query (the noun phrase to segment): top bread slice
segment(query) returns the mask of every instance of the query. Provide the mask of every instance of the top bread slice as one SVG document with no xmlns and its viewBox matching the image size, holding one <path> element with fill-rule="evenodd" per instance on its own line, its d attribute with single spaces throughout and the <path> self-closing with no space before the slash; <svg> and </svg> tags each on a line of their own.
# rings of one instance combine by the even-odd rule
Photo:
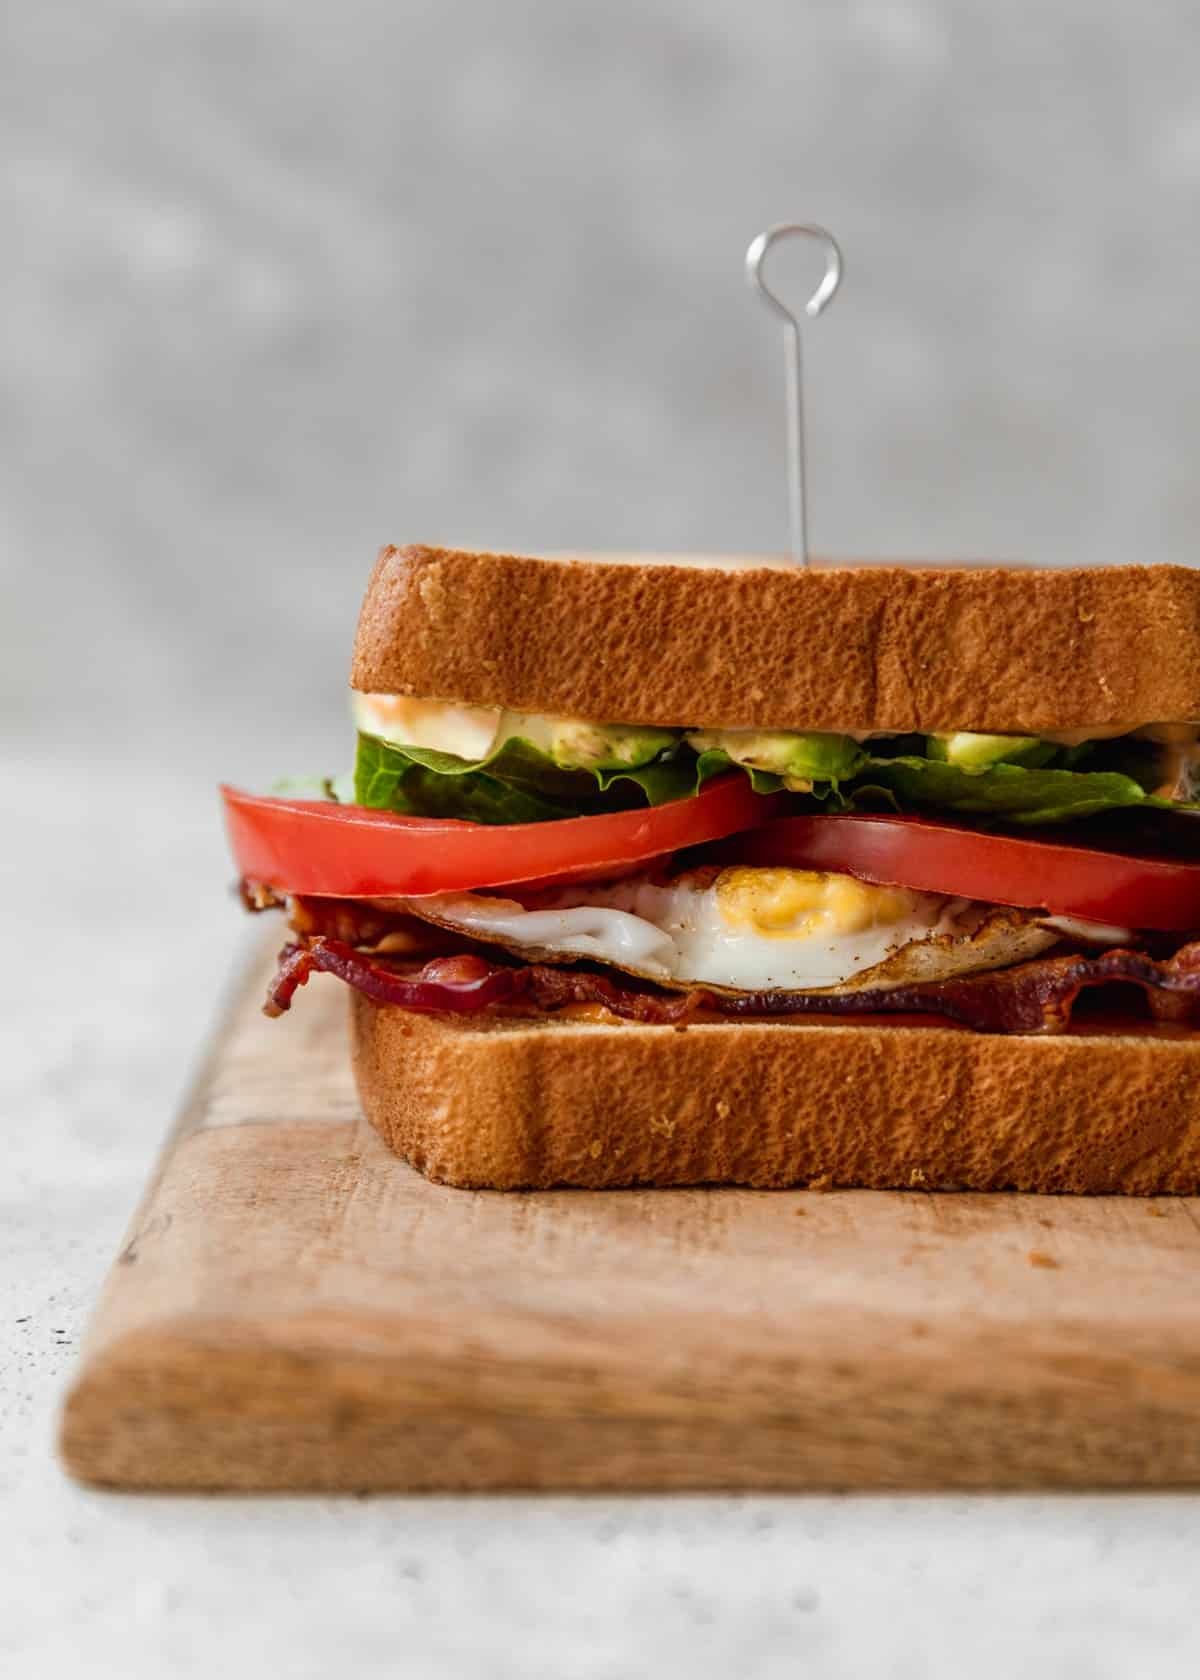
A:
<svg viewBox="0 0 1200 1680">
<path fill-rule="evenodd" d="M 973 564 L 945 566 L 818 561 L 807 569 L 768 560 L 674 556 L 537 558 L 413 546 L 381 550 L 359 618 L 350 684 L 359 689 L 628 724 L 859 732 L 972 731 L 1018 734 L 1116 728 L 1200 719 L 1200 569 L 1159 564 L 1070 569 Z"/>
</svg>

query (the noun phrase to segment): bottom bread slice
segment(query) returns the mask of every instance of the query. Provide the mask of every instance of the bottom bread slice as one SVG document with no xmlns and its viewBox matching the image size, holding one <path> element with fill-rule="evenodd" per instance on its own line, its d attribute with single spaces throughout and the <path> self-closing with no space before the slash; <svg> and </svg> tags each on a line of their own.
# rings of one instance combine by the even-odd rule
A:
<svg viewBox="0 0 1200 1680">
<path fill-rule="evenodd" d="M 365 1113 L 390 1147 L 428 1177 L 455 1186 L 496 1189 L 731 1184 L 768 1188 L 804 1185 L 1149 1194 L 1200 1190 L 1200 1033 L 1143 1032 L 994 1037 L 938 1025 L 744 1022 L 671 1027 L 529 1019 L 422 1016 L 351 994 L 354 1071 Z"/>
</svg>

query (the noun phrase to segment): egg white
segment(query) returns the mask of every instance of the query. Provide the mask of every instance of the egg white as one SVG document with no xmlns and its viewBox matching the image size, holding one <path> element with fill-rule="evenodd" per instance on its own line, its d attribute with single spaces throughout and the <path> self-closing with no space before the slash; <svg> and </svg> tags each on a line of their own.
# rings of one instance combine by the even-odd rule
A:
<svg viewBox="0 0 1200 1680">
<path fill-rule="evenodd" d="M 1006 965 L 1039 954 L 1062 937 L 1034 915 L 901 888 L 872 887 L 847 877 L 786 870 L 706 870 L 666 880 L 637 876 L 611 883 L 582 883 L 511 898 L 479 893 L 446 895 L 407 901 L 411 913 L 532 960 L 558 962 L 586 958 L 667 985 L 703 983 L 731 991 L 797 991 L 857 989 L 865 984 L 891 986 Z"/>
</svg>

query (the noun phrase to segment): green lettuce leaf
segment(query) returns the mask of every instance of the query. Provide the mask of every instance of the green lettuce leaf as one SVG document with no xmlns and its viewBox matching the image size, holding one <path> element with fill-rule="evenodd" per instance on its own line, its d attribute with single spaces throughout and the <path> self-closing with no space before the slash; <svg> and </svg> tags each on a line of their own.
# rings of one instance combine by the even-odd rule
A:
<svg viewBox="0 0 1200 1680">
<path fill-rule="evenodd" d="M 371 808 L 497 824 L 535 822 L 664 803 L 695 794 L 709 778 L 736 767 L 725 751 L 711 750 L 698 755 L 676 752 L 639 767 L 566 771 L 528 741 L 509 740 L 485 760 L 472 763 L 441 752 L 400 746 L 360 733 L 354 775 L 354 802 Z M 781 778 L 762 771 L 746 769 L 755 792 L 772 794 L 782 786 Z"/>
<path fill-rule="evenodd" d="M 771 794 L 786 788 L 782 775 L 737 761 L 720 745 L 671 745 L 649 762 L 633 767 L 566 768 L 525 738 L 504 740 L 488 757 L 472 763 L 446 753 L 397 745 L 360 733 L 352 793 L 341 780 L 329 795 L 373 808 L 498 825 L 544 821 L 664 803 L 695 794 L 709 778 L 738 767 L 758 794 Z M 834 757 L 814 760 L 811 768 L 826 779 L 815 779 L 811 795 L 795 795 L 800 808 L 839 810 L 885 805 L 896 810 L 932 809 L 1019 825 L 1057 824 L 1124 808 L 1197 810 L 1147 793 L 1155 779 L 1155 755 L 1136 742 L 1062 749 L 1052 768 L 1037 762 L 997 762 L 985 768 L 970 768 L 922 756 L 923 738 L 910 736 L 871 742 L 865 751 L 854 742 Z"/>
<path fill-rule="evenodd" d="M 783 789 L 783 778 L 776 774 L 746 765 L 739 765 L 723 749 L 711 748 L 701 752 L 691 764 L 691 779 L 693 784 L 689 791 L 696 792 L 710 777 L 724 773 L 735 768 L 741 769 L 749 778 L 753 791 L 760 794 L 771 794 Z"/>
<path fill-rule="evenodd" d="M 529 742 L 509 739 L 486 759 L 472 763 L 442 752 L 394 745 L 360 733 L 355 770 L 355 802 L 372 808 L 498 824 L 525 823 L 670 801 L 695 792 L 700 783 L 694 758 L 666 758 L 633 768 L 565 770 Z"/>
<path fill-rule="evenodd" d="M 915 806 L 996 817 L 1022 825 L 1058 823 L 1130 806 L 1171 809 L 1173 802 L 1148 795 L 1141 783 L 1118 771 L 1081 771 L 1025 767 L 1005 762 L 977 771 L 917 756 L 875 757 L 853 789 L 855 802 L 866 802 L 878 791 L 899 809 Z"/>
<path fill-rule="evenodd" d="M 551 820 L 569 813 L 561 803 L 485 771 L 468 769 L 448 755 L 423 753 L 417 758 L 374 737 L 360 734 L 355 766 L 354 799 L 361 806 L 404 814 L 459 818 L 484 824 L 510 824 Z M 443 764 L 426 763 L 429 758 L 447 761 Z M 452 763 L 459 767 L 456 773 L 446 767 Z"/>
</svg>

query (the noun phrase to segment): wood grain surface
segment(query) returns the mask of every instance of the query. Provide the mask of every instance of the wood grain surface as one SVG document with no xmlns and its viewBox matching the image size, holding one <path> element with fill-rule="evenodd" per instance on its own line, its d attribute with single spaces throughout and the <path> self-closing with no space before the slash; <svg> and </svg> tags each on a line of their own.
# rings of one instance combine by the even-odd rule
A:
<svg viewBox="0 0 1200 1680">
<path fill-rule="evenodd" d="M 345 1054 L 345 994 L 334 980 L 317 979 L 286 1020 L 269 1023 L 256 1012 L 265 965 L 249 976 L 160 1163 L 106 1284 L 62 1420 L 61 1452 L 71 1474 L 103 1485 L 168 1489 L 863 1488 L 1174 1485 L 1200 1482 L 1200 1218 L 1194 1199 L 1097 1199 L 912 1193 L 696 1191 L 473 1193 L 430 1184 L 391 1155 L 358 1113 Z"/>
</svg>

